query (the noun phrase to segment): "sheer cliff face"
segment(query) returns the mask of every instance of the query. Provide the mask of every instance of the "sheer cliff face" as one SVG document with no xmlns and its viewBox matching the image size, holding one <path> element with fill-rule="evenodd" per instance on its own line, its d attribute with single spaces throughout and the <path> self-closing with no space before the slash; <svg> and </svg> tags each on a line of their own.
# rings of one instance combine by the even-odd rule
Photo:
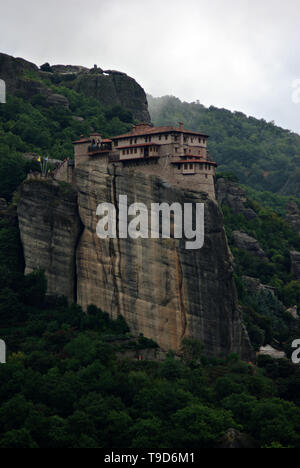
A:
<svg viewBox="0 0 300 468">
<path fill-rule="evenodd" d="M 19 208 L 19 220 L 25 256 L 27 272 L 36 267 L 43 267 L 51 280 L 49 286 L 52 293 L 66 294 L 67 283 L 76 285 L 78 303 L 85 308 L 90 304 L 95 304 L 115 317 L 122 313 L 133 332 L 153 339 L 165 350 L 172 349 L 177 350 L 184 337 L 196 338 L 203 342 L 206 352 L 211 355 L 227 354 L 235 351 L 247 360 L 251 355 L 250 346 L 241 322 L 232 275 L 232 268 L 224 230 L 222 216 L 216 203 L 191 192 L 186 193 L 170 188 L 160 179 L 139 174 L 131 175 L 111 169 L 109 175 L 106 168 L 92 162 L 76 171 L 79 218 L 76 214 L 76 207 L 60 199 L 60 207 L 64 210 L 50 208 L 55 199 L 47 199 L 46 192 L 52 191 L 51 184 L 40 183 L 32 193 L 27 183 L 23 185 L 21 202 Z M 96 226 L 99 219 L 96 215 L 97 204 L 104 202 L 117 203 L 119 195 L 128 195 L 128 204 L 135 202 L 145 203 L 149 207 L 152 202 L 205 202 L 205 245 L 198 251 L 186 250 L 184 242 L 178 240 L 126 239 L 100 240 L 96 234 Z M 75 253 L 76 257 L 76 273 L 72 270 Z M 77 243 L 81 222 L 84 227 Z M 62 249 L 55 250 L 58 238 Z M 50 224 L 48 219 L 49 209 L 53 218 Z M 71 227 L 71 218 L 76 228 Z M 68 229 L 64 226 L 68 219 Z M 71 268 L 66 271 L 67 263 Z"/>
<path fill-rule="evenodd" d="M 26 267 L 25 272 L 26 274 L 38 269 L 45 271 L 48 282 L 48 295 L 63 295 L 67 297 L 70 303 L 76 301 L 76 268 L 75 251 L 82 228 L 78 214 L 76 190 L 69 186 L 67 188 L 54 181 L 49 182 L 36 180 L 30 180 L 22 184 L 20 191 L 21 198 L 18 207 L 18 217 Z"/>
</svg>

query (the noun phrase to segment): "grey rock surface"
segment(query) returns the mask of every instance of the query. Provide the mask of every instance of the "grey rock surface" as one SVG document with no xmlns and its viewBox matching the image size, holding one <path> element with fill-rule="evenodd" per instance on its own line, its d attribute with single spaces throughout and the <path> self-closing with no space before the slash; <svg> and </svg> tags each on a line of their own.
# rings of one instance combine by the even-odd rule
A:
<svg viewBox="0 0 300 468">
<path fill-rule="evenodd" d="M 77 192 L 71 186 L 67 189 L 54 181 L 33 180 L 24 182 L 20 189 L 20 201 L 18 207 L 18 218 L 26 265 L 25 274 L 30 273 L 35 270 L 44 270 L 48 281 L 48 296 L 66 296 L 70 303 L 76 301 L 76 271 L 75 250 L 81 230 L 81 223 L 78 215 L 77 198 Z"/>
<path fill-rule="evenodd" d="M 292 271 L 294 275 L 297 280 L 300 280 L 300 252 L 294 250 L 290 252 L 291 262 Z"/>
<path fill-rule="evenodd" d="M 108 174 L 107 168 L 92 161 L 76 169 L 78 197 L 78 217 L 76 195 L 73 191 L 64 197 L 55 182 L 23 184 L 19 209 L 19 220 L 27 271 L 43 267 L 49 282 L 49 291 L 70 298 L 77 296 L 77 302 L 85 309 L 90 304 L 95 304 L 115 318 L 120 314 L 124 316 L 132 332 L 137 335 L 141 333 L 157 342 L 162 350 L 179 350 L 182 338 L 187 337 L 201 340 L 208 355 L 225 355 L 236 351 L 243 359 L 251 360 L 253 355 L 247 334 L 242 323 L 233 277 L 233 270 L 223 224 L 223 220 L 218 204 L 197 193 L 180 191 L 163 186 L 160 179 L 136 173 L 129 175 L 126 171 Z M 197 251 L 185 250 L 184 240 L 166 239 L 99 239 L 96 234 L 96 226 L 99 219 L 96 215 L 97 205 L 104 201 L 117 205 L 119 194 L 128 194 L 128 204 L 138 201 L 148 205 L 152 202 L 205 202 L 205 243 L 203 248 Z M 76 274 L 73 268 L 76 256 Z M 80 223 L 84 228 L 80 234 Z"/>
<path fill-rule="evenodd" d="M 243 232 L 239 231 L 233 231 L 232 233 L 233 241 L 236 247 L 247 251 L 257 257 L 258 257 L 262 259 L 266 259 L 266 255 L 259 243 L 256 239 Z"/>
<path fill-rule="evenodd" d="M 257 215 L 253 209 L 245 206 L 247 202 L 247 198 L 245 192 L 237 183 L 229 181 L 223 178 L 219 178 L 216 183 L 216 197 L 220 205 L 225 204 L 230 207 L 234 214 L 240 214 L 244 215 L 248 219 L 253 219 L 257 217 Z"/>
</svg>

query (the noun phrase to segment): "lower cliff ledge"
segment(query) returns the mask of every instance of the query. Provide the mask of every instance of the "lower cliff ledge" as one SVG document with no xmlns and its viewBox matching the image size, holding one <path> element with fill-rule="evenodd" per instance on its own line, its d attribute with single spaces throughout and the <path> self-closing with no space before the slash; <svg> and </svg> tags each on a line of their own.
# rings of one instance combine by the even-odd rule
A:
<svg viewBox="0 0 300 468">
<path fill-rule="evenodd" d="M 198 193 L 174 189 L 155 177 L 146 177 L 140 173 L 128 173 L 115 168 L 108 169 L 92 161 L 76 169 L 77 192 L 63 196 L 56 182 L 23 184 L 18 212 L 27 272 L 40 267 L 44 269 L 49 283 L 49 292 L 76 298 L 85 310 L 89 304 L 94 304 L 115 318 L 121 313 L 134 334 L 141 333 L 157 342 L 162 350 L 179 350 L 182 339 L 186 337 L 201 340 L 206 354 L 212 356 L 227 355 L 233 352 L 238 353 L 243 359 L 251 360 L 253 355 L 247 334 L 244 328 L 238 306 L 231 261 L 223 224 L 223 218 L 217 203 Z M 137 201 L 148 206 L 152 203 L 205 203 L 205 243 L 201 250 L 186 250 L 183 240 L 167 239 L 99 239 L 96 234 L 96 225 L 100 218 L 95 215 L 98 203 L 109 202 L 117 206 L 119 195 L 127 195 L 129 205 Z M 76 255 L 76 271 L 73 263 Z"/>
</svg>

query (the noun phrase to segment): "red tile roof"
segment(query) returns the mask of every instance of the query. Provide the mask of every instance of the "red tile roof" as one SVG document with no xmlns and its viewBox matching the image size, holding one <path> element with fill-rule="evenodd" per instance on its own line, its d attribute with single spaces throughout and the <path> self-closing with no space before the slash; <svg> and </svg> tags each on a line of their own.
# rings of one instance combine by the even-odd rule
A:
<svg viewBox="0 0 300 468">
<path fill-rule="evenodd" d="M 87 143 L 91 142 L 90 138 L 80 138 L 82 139 L 72 142 L 73 146 L 75 144 Z"/>
<path fill-rule="evenodd" d="M 208 135 L 195 131 L 187 130 L 183 128 L 179 127 L 168 126 L 154 127 L 148 126 L 148 129 L 144 124 L 139 131 L 138 126 L 133 128 L 131 132 L 126 134 L 119 135 L 111 138 L 113 140 L 123 138 L 133 138 L 137 136 L 151 135 L 163 133 L 171 133 L 171 132 L 188 134 L 208 138 Z"/>
</svg>

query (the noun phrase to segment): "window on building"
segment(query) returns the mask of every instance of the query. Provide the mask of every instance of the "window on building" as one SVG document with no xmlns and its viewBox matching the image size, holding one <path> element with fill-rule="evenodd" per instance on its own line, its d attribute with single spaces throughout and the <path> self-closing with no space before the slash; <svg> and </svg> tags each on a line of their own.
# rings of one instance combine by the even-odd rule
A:
<svg viewBox="0 0 300 468">
<path fill-rule="evenodd" d="M 175 136 L 174 139 L 175 142 L 179 141 L 178 140 L 178 136 Z"/>
<path fill-rule="evenodd" d="M 134 144 L 133 143 L 133 140 L 131 138 L 130 140 L 130 145 Z"/>
<path fill-rule="evenodd" d="M 168 140 L 168 135 L 165 135 L 165 140 Z"/>
<path fill-rule="evenodd" d="M 191 143 L 195 142 L 194 141 L 194 138 L 191 138 Z"/>
<path fill-rule="evenodd" d="M 159 141 L 161 141 L 162 136 L 160 134 L 159 137 Z"/>
<path fill-rule="evenodd" d="M 184 169 L 187 170 L 188 168 L 188 164 L 186 162 L 184 165 Z"/>
<path fill-rule="evenodd" d="M 150 143 L 152 141 L 152 137 L 150 135 L 149 140 Z"/>
<path fill-rule="evenodd" d="M 135 138 L 134 143 L 137 144 L 137 138 Z"/>
<path fill-rule="evenodd" d="M 137 148 L 135 148 L 134 151 L 135 155 L 137 152 Z"/>
<path fill-rule="evenodd" d="M 194 164 L 192 163 L 190 163 L 189 166 L 190 169 L 194 169 Z"/>
<path fill-rule="evenodd" d="M 117 139 L 114 143 L 114 146 L 117 147 L 118 146 L 118 142 Z"/>
</svg>

